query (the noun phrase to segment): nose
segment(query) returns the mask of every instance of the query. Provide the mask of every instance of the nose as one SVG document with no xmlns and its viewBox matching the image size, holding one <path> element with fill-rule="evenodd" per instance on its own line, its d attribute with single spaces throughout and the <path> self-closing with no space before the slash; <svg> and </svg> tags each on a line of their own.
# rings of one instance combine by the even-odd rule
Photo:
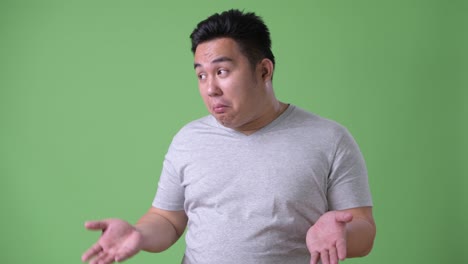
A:
<svg viewBox="0 0 468 264">
<path fill-rule="evenodd" d="M 218 96 L 222 95 L 222 91 L 219 86 L 217 81 L 216 78 L 209 78 L 209 80 L 207 83 L 207 92 L 208 96 L 212 97 L 214 96 Z"/>
</svg>

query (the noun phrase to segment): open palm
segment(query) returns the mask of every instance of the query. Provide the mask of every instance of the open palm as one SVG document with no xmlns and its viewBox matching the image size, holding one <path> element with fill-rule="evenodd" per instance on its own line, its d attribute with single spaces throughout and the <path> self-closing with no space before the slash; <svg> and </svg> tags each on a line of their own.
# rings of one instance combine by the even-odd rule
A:
<svg viewBox="0 0 468 264">
<path fill-rule="evenodd" d="M 320 258 L 323 264 L 334 264 L 338 263 L 338 260 L 344 260 L 346 257 L 346 224 L 352 220 L 352 215 L 349 213 L 334 211 L 330 211 L 321 216 L 313 226 L 308 230 L 306 238 L 307 246 L 311 255 L 311 264 L 316 264 Z"/>
<path fill-rule="evenodd" d="M 142 238 L 140 232 L 127 222 L 119 219 L 108 219 L 108 220 L 88 222 L 85 225 L 86 228 L 92 230 L 102 230 L 102 234 L 98 241 L 89 249 L 83 254 L 82 259 L 84 261 L 90 261 L 89 264 L 105 264 L 112 263 L 115 261 L 122 261 L 136 254 L 141 250 Z"/>
</svg>

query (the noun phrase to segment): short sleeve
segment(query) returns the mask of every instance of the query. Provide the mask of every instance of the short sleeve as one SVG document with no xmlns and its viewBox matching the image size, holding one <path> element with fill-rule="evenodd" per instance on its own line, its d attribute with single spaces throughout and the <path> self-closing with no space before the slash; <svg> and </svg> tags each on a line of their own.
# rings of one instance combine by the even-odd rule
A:
<svg viewBox="0 0 468 264">
<path fill-rule="evenodd" d="M 356 142 L 347 129 L 341 127 L 337 136 L 334 155 L 332 161 L 331 170 L 328 180 L 327 197 L 329 210 L 341 210 L 366 206 L 372 206 L 372 200 L 368 180 L 367 170 L 363 156 Z"/>
<path fill-rule="evenodd" d="M 159 182 L 157 191 L 154 200 L 152 204 L 153 206 L 164 210 L 177 211 L 184 209 L 184 189 L 181 183 L 181 178 L 179 174 L 175 168 L 170 160 L 170 149 L 163 163 L 163 167 Z"/>
</svg>

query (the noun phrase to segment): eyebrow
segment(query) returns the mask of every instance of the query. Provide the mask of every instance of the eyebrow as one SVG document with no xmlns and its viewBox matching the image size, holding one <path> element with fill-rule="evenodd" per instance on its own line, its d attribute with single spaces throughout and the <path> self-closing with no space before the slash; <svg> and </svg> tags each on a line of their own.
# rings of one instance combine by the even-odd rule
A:
<svg viewBox="0 0 468 264">
<path fill-rule="evenodd" d="M 220 57 L 215 59 L 211 61 L 211 64 L 219 63 L 224 62 L 233 62 L 233 59 L 232 59 L 228 57 L 222 56 L 224 57 Z M 195 68 L 199 67 L 203 66 L 199 63 L 194 63 L 194 68 L 197 69 Z"/>
</svg>

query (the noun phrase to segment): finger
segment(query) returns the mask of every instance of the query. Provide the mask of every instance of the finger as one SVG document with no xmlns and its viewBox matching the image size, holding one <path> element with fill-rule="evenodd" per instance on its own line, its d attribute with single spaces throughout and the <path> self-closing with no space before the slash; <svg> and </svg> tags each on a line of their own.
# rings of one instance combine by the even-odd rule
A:
<svg viewBox="0 0 468 264">
<path fill-rule="evenodd" d="M 330 264 L 329 259 L 329 254 L 328 250 L 323 250 L 320 252 L 321 260 L 322 264 Z"/>
<path fill-rule="evenodd" d="M 107 228 L 108 226 L 108 225 L 107 221 L 87 221 L 89 222 L 85 222 L 85 227 L 89 230 L 102 230 Z"/>
<path fill-rule="evenodd" d="M 94 258 L 92 258 L 89 262 L 89 264 L 98 264 L 101 259 L 103 254 L 105 253 L 103 252 L 98 253 Z"/>
<path fill-rule="evenodd" d="M 113 262 L 113 257 L 112 255 L 105 252 L 102 252 L 98 254 L 98 256 L 90 261 L 89 264 L 108 264 Z"/>
<path fill-rule="evenodd" d="M 85 262 L 94 257 L 99 253 L 102 252 L 102 247 L 97 243 L 96 243 L 82 255 L 82 261 Z"/>
<path fill-rule="evenodd" d="M 338 264 L 338 262 L 337 249 L 335 247 L 331 247 L 329 250 L 329 256 L 330 264 Z"/>
<path fill-rule="evenodd" d="M 108 254 L 104 255 L 102 259 L 99 263 L 100 264 L 106 264 L 113 263 L 115 258 L 115 255 L 113 254 Z"/>
<path fill-rule="evenodd" d="M 319 260 L 320 254 L 317 252 L 313 252 L 312 254 L 311 252 L 311 257 L 310 264 L 317 264 L 318 260 Z"/>
<path fill-rule="evenodd" d="M 339 211 L 335 213 L 335 217 L 336 221 L 340 222 L 347 223 L 353 220 L 353 215 L 351 213 L 347 212 L 339 212 Z"/>
<path fill-rule="evenodd" d="M 347 244 L 345 239 L 338 239 L 336 243 L 337 255 L 339 259 L 339 260 L 344 261 L 347 255 Z"/>
</svg>

